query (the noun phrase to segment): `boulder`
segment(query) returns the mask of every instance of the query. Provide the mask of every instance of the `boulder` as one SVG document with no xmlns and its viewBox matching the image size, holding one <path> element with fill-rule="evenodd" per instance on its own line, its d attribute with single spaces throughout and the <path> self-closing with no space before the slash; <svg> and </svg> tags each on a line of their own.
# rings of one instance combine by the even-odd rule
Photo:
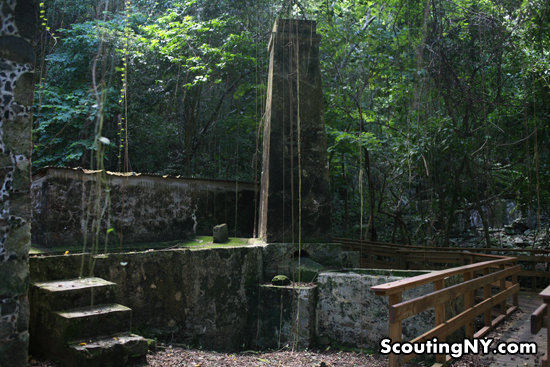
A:
<svg viewBox="0 0 550 367">
<path fill-rule="evenodd" d="M 222 224 L 215 226 L 213 229 L 213 242 L 216 243 L 224 243 L 228 241 L 228 229 L 227 224 Z"/>
</svg>

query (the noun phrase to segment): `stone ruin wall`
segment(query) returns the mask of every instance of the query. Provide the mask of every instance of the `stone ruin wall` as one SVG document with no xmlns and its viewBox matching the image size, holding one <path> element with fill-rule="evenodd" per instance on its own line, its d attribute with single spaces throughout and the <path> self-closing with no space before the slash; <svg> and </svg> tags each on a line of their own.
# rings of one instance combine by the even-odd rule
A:
<svg viewBox="0 0 550 367">
<path fill-rule="evenodd" d="M 212 229 L 216 224 L 227 223 L 230 237 L 252 237 L 254 224 L 255 192 L 255 185 L 251 183 L 169 177 L 156 175 L 107 173 L 106 177 L 110 191 L 111 211 L 111 218 L 108 222 L 109 213 L 104 214 L 102 221 L 100 244 L 104 241 L 106 231 L 110 228 L 114 228 L 117 235 L 122 233 L 122 243 L 159 242 L 181 239 L 194 234 L 201 235 L 212 235 Z M 89 244 L 91 237 L 90 230 L 91 220 L 87 220 L 88 212 L 93 213 L 93 209 L 89 209 L 89 203 L 99 195 L 102 206 L 105 200 L 105 192 L 90 195 L 90 191 L 95 187 L 94 182 L 98 177 L 96 172 L 78 169 L 46 167 L 33 175 L 32 191 L 33 223 L 32 243 L 49 248 L 70 245 L 82 245 L 87 227 Z M 108 242 L 118 241 L 112 234 Z"/>
<path fill-rule="evenodd" d="M 1 0 L 0 5 L 0 143 L 0 180 L 1 184 L 0 197 L 0 366 L 27 366 L 27 350 L 29 338 L 28 327 L 29 304 L 27 294 L 29 283 L 28 255 L 30 244 L 30 220 L 31 214 L 29 188 L 30 184 L 32 111 L 34 92 L 34 72 L 35 56 L 33 45 L 36 34 L 38 7 L 38 1 L 28 0 Z"/>
</svg>

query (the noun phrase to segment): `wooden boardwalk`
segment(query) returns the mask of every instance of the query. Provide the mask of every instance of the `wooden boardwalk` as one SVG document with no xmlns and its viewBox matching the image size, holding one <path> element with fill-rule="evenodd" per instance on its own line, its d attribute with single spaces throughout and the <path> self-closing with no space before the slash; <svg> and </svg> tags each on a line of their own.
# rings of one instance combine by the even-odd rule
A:
<svg viewBox="0 0 550 367">
<path fill-rule="evenodd" d="M 493 355 L 487 358 L 490 359 L 489 367 L 539 367 L 543 356 L 546 352 L 547 346 L 546 335 L 547 331 L 544 327 L 537 335 L 532 335 L 530 329 L 530 315 L 543 303 L 536 292 L 522 292 L 519 292 L 519 305 L 520 311 L 516 312 L 519 315 L 512 320 L 499 332 L 500 328 L 490 336 L 496 339 L 491 347 L 495 347 L 497 343 L 506 342 L 535 342 L 538 346 L 538 350 L 537 355 Z"/>
</svg>

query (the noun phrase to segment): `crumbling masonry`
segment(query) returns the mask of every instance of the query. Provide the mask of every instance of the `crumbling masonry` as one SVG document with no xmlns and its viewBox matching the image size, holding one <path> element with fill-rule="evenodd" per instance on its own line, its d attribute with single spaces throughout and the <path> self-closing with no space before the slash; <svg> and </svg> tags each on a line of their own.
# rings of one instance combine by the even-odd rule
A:
<svg viewBox="0 0 550 367">
<path fill-rule="evenodd" d="M 29 304 L 27 294 L 29 283 L 28 253 L 30 246 L 30 218 L 31 214 L 30 195 L 31 139 L 35 57 L 33 43 L 36 35 L 37 19 L 39 2 L 32 0 L 0 0 L 0 7 L 0 151 L 0 181 L 1 185 L 0 198 L 0 366 L 5 367 L 27 366 Z"/>
</svg>

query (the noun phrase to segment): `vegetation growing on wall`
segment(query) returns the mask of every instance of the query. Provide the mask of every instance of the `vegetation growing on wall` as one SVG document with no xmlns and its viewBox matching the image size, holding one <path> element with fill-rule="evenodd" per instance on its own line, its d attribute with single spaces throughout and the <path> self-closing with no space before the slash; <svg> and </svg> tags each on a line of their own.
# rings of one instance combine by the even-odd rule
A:
<svg viewBox="0 0 550 367">
<path fill-rule="evenodd" d="M 46 0 L 44 4 L 45 23 L 40 41 L 41 57 L 35 109 L 34 166 L 54 165 L 91 167 L 97 144 L 96 122 L 102 117 L 106 169 L 252 181 L 261 174 L 261 118 L 265 103 L 269 31 L 276 16 L 316 19 L 322 37 L 321 52 L 326 123 L 333 195 L 334 235 L 394 241 L 448 244 L 455 224 L 468 219 L 471 211 L 477 209 L 487 237 L 491 221 L 504 199 L 519 201 L 524 215 L 531 215 L 534 222 L 550 210 L 549 184 L 549 59 L 550 42 L 549 3 L 544 0 L 524 1 L 498 0 L 389 0 L 377 2 L 364 0 L 180 0 L 84 1 Z M 97 102 L 96 93 L 102 94 L 101 107 Z"/>
</svg>

